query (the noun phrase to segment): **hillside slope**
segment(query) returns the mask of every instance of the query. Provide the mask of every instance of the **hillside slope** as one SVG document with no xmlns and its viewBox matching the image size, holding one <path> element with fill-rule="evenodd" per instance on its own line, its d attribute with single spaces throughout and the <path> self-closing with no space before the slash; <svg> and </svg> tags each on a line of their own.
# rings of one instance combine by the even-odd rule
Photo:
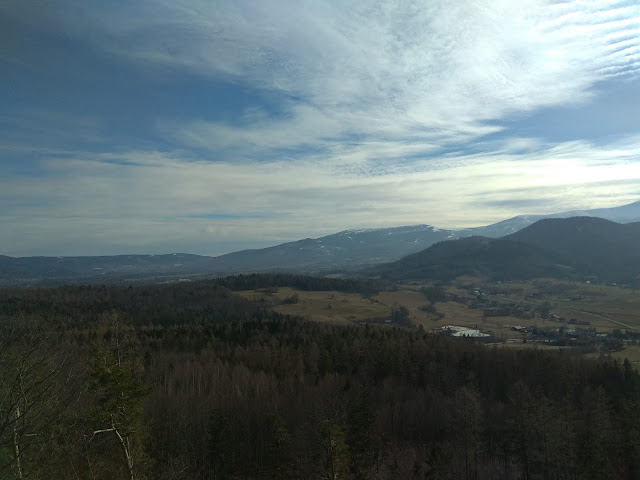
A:
<svg viewBox="0 0 640 480">
<path fill-rule="evenodd" d="M 383 277 L 395 280 L 448 280 L 461 275 L 481 275 L 497 280 L 524 279 L 544 276 L 561 278 L 584 279 L 613 282 L 634 282 L 640 276 L 640 223 L 622 225 L 602 219 L 587 217 L 575 217 L 567 219 L 550 219 L 542 220 L 514 234 L 497 239 L 482 237 L 473 237 L 439 243 L 422 251 L 376 269 Z"/>
<path fill-rule="evenodd" d="M 267 248 L 235 252 L 212 259 L 211 264 L 217 272 L 255 271 L 301 269 L 324 271 L 332 269 L 347 269 L 364 265 L 387 262 L 425 248 L 439 241 L 456 238 L 455 232 L 448 230 L 441 230 L 428 225 L 416 225 L 390 228 L 354 230 L 349 230 L 315 239 L 308 238 Z"/>
<path fill-rule="evenodd" d="M 625 224 L 621 224 L 599 218 L 587 217 L 575 217 L 564 219 L 545 219 L 504 238 L 525 242 L 530 245 L 552 252 L 557 255 L 583 275 L 593 275 L 610 281 L 621 280 L 629 281 L 640 273 L 640 222 Z"/>
</svg>

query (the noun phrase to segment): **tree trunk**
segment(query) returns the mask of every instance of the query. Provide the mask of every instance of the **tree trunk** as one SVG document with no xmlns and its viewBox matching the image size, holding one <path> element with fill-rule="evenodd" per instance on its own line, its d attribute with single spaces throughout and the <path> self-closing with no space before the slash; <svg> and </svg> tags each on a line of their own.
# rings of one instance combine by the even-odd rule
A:
<svg viewBox="0 0 640 480">
<path fill-rule="evenodd" d="M 13 445 L 15 465 L 16 475 L 16 479 L 22 479 L 23 477 L 20 454 L 20 449 L 19 438 L 20 436 L 18 432 L 17 423 L 20 417 L 20 407 L 16 406 L 15 412 L 15 416 L 16 422 L 13 428 Z"/>
<path fill-rule="evenodd" d="M 93 432 L 94 436 L 100 433 L 113 432 L 118 440 L 122 448 L 123 454 L 124 459 L 128 470 L 128 480 L 135 480 L 134 469 L 134 464 L 133 459 L 131 455 L 128 437 L 123 437 L 114 424 L 112 422 L 112 427 L 107 429 L 97 430 Z"/>
<path fill-rule="evenodd" d="M 129 440 L 127 436 L 127 438 L 123 438 L 119 431 L 114 426 L 113 430 L 119 441 L 122 447 L 123 453 L 125 459 L 129 474 L 129 480 L 135 480 L 133 468 L 133 460 L 130 453 L 129 444 Z"/>
</svg>

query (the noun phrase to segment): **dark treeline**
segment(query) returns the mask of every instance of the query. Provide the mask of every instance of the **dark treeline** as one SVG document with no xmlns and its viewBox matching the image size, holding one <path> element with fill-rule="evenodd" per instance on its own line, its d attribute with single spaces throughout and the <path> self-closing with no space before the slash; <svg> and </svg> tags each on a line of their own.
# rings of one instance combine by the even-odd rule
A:
<svg viewBox="0 0 640 480">
<path fill-rule="evenodd" d="M 234 296 L 229 290 L 211 281 L 146 287 L 74 287 L 0 291 L 0 478 L 95 479 L 375 479 L 520 479 L 639 478 L 640 472 L 640 377 L 627 362 L 589 361 L 573 354 L 485 347 L 470 340 L 431 336 L 418 329 L 388 328 L 370 325 L 338 326 L 314 323 L 268 311 Z"/>
<path fill-rule="evenodd" d="M 208 320 L 220 320 L 229 315 L 237 317 L 243 312 L 250 312 L 255 308 L 239 297 L 232 297 L 229 291 L 268 289 L 290 287 L 306 291 L 336 291 L 366 295 L 374 294 L 390 286 L 381 280 L 371 279 L 342 279 L 278 273 L 239 275 L 202 281 L 125 287 L 114 285 L 70 285 L 53 288 L 0 288 L 0 314 L 37 313 L 76 315 L 85 319 L 99 313 L 115 309 L 133 315 L 137 323 L 148 320 L 161 324 L 163 315 L 168 315 L 174 324 L 176 315 L 184 322 L 202 318 L 204 310 Z"/>
<path fill-rule="evenodd" d="M 386 282 L 379 279 L 330 278 L 313 276 L 277 273 L 279 274 L 252 274 L 231 276 L 214 280 L 216 284 L 235 291 L 279 287 L 290 287 L 306 291 L 337 291 L 349 293 L 359 293 L 364 295 L 377 293 L 390 285 Z"/>
</svg>

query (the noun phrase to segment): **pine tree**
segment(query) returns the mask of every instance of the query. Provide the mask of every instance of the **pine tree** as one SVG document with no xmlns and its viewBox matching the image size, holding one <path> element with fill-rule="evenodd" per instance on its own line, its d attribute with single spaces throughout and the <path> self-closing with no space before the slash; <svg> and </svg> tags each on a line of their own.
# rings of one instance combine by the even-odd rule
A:
<svg viewBox="0 0 640 480">
<path fill-rule="evenodd" d="M 129 480 L 135 480 L 136 474 L 138 457 L 143 457 L 139 453 L 141 449 L 139 443 L 144 436 L 145 430 L 142 419 L 143 407 L 143 401 L 149 390 L 138 377 L 132 366 L 122 364 L 109 350 L 97 347 L 95 355 L 95 359 L 91 373 L 92 383 L 91 388 L 96 398 L 95 405 L 92 413 L 95 424 L 100 427 L 92 430 L 91 438 L 101 434 L 112 434 L 114 439 L 118 444 L 127 469 Z"/>
</svg>

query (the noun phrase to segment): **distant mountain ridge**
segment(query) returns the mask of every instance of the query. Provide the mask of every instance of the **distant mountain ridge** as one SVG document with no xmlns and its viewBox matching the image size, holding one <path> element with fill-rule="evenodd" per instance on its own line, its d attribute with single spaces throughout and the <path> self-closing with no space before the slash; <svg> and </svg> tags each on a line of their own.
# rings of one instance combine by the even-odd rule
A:
<svg viewBox="0 0 640 480">
<path fill-rule="evenodd" d="M 142 278 L 149 275 L 157 276 L 202 273 L 207 272 L 206 261 L 211 257 L 180 253 L 162 255 L 127 255 L 105 256 L 57 257 L 15 257 L 0 256 L 0 285 L 39 285 L 84 282 L 110 282 L 125 278 L 129 279 Z"/>
<path fill-rule="evenodd" d="M 173 281 L 201 276 L 219 276 L 240 273 L 275 271 L 290 271 L 311 273 L 347 272 L 361 269 L 367 266 L 395 261 L 407 255 L 421 251 L 438 242 L 474 236 L 495 238 L 514 233 L 543 218 L 563 218 L 577 215 L 594 217 L 599 216 L 623 223 L 640 220 L 640 201 L 631 204 L 613 208 L 566 212 L 548 215 L 536 215 L 518 216 L 488 226 L 463 229 L 442 229 L 428 225 L 417 225 L 383 228 L 347 230 L 315 239 L 308 238 L 261 249 L 245 250 L 214 257 L 187 254 L 98 256 L 94 257 L 14 257 L 0 256 L 0 285 L 33 285 L 88 282 L 97 283 L 128 281 Z"/>
<path fill-rule="evenodd" d="M 322 272 L 359 269 L 366 265 L 388 262 L 422 249 L 442 240 L 457 238 L 453 232 L 426 225 L 416 225 L 391 228 L 348 230 L 316 239 L 309 238 L 265 248 L 235 252 L 216 257 L 182 254 L 154 255 L 130 255 L 87 257 L 15 257 L 0 256 L 0 285 L 26 285 L 93 282 L 178 280 L 207 275 L 219 276 L 240 273 L 275 271 Z"/>
<path fill-rule="evenodd" d="M 545 215 L 520 215 L 491 225 L 466 229 L 456 230 L 459 237 L 472 236 L 483 236 L 495 238 L 500 237 L 514 233 L 540 220 L 550 218 L 591 217 L 598 217 L 618 223 L 630 223 L 640 221 L 640 201 L 617 207 L 586 210 L 577 210 Z"/>
<path fill-rule="evenodd" d="M 408 226 L 374 229 L 347 230 L 315 239 L 309 238 L 262 249 L 240 251 L 214 258 L 214 263 L 220 271 L 240 271 L 260 269 L 267 270 L 305 269 L 323 271 L 339 268 L 343 269 L 358 268 L 364 265 L 385 262 L 425 248 L 439 241 L 456 238 L 455 232 L 450 230 L 442 230 L 429 225 Z"/>
<path fill-rule="evenodd" d="M 392 280 L 449 280 L 462 275 L 477 275 L 486 276 L 494 280 L 510 280 L 547 277 L 614 282 L 637 283 L 640 279 L 640 222 L 621 224 L 595 217 L 572 217 L 543 219 L 513 234 L 495 239 L 476 236 L 437 244 L 395 262 L 377 267 L 373 270 Z"/>
</svg>

